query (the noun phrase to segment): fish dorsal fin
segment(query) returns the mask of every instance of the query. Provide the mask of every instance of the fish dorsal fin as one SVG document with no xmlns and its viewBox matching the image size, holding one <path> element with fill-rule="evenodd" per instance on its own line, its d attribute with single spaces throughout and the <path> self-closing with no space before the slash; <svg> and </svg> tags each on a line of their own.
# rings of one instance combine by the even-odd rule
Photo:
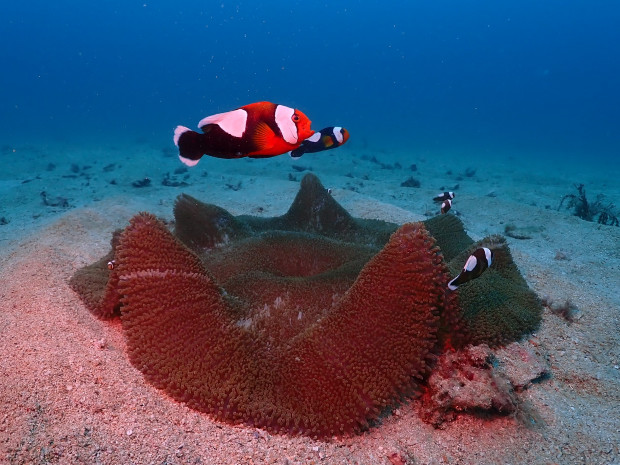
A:
<svg viewBox="0 0 620 465">
<path fill-rule="evenodd" d="M 256 126 L 254 134 L 252 138 L 257 147 L 258 150 L 264 150 L 269 148 L 273 146 L 273 142 L 276 135 L 274 131 L 264 121 L 260 121 Z"/>
<path fill-rule="evenodd" d="M 198 127 L 202 128 L 207 125 L 212 124 L 216 124 L 224 131 L 230 135 L 238 138 L 242 137 L 246 129 L 248 114 L 246 110 L 239 108 L 239 109 L 228 112 L 212 115 L 204 118 L 198 123 Z"/>
<path fill-rule="evenodd" d="M 331 147 L 334 143 L 332 137 L 330 136 L 325 136 L 322 138 L 323 144 L 326 148 L 327 148 Z"/>
</svg>

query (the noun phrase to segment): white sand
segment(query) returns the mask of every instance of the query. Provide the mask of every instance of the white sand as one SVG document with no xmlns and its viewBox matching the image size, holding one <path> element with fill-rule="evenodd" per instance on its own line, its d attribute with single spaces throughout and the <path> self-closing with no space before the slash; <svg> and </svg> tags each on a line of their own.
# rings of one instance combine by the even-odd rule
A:
<svg viewBox="0 0 620 465">
<path fill-rule="evenodd" d="M 345 148 L 292 162 L 287 156 L 268 160 L 204 160 L 189 172 L 188 187 L 161 186 L 163 175 L 182 166 L 175 158 L 155 147 L 135 146 L 130 153 L 118 149 L 16 148 L 19 157 L 1 153 L 4 171 L 0 176 L 0 216 L 10 221 L 0 229 L 0 463 L 189 464 L 391 464 L 390 455 L 397 452 L 409 464 L 578 464 L 620 464 L 620 323 L 620 228 L 590 224 L 555 208 L 576 181 L 585 183 L 591 200 L 601 191 L 620 204 L 619 173 L 593 166 L 563 166 L 547 172 L 544 162 L 522 164 L 516 156 L 512 169 L 492 160 L 474 162 L 445 156 L 396 155 Z M 304 175 L 291 169 L 292 164 L 310 166 L 338 200 L 355 215 L 401 222 L 422 219 L 424 211 L 438 209 L 430 200 L 440 187 L 459 185 L 453 209 L 459 212 L 472 238 L 502 232 L 508 223 L 533 230 L 530 240 L 508 239 L 515 259 L 530 286 L 540 295 L 574 302 L 584 315 L 573 325 L 545 309 L 542 327 L 531 339 L 548 356 L 553 376 L 518 394 L 527 414 L 485 420 L 464 414 L 440 431 L 422 422 L 416 414 L 416 402 L 406 403 L 381 425 L 359 436 L 328 441 L 273 435 L 257 429 L 223 425 L 174 401 L 144 382 L 141 374 L 128 363 L 119 322 L 102 322 L 91 315 L 66 283 L 75 270 L 99 258 L 108 251 L 111 233 L 141 209 L 171 218 L 175 195 L 185 192 L 228 209 L 234 214 L 278 215 L 286 211 L 299 186 L 288 178 L 289 172 L 299 180 Z M 71 208 L 44 206 L 40 193 L 45 190 L 49 198 L 66 197 Z M 402 169 L 382 169 L 361 155 L 373 156 L 385 163 L 401 162 Z M 423 182 L 420 189 L 399 187 L 411 175 Z M 130 183 L 149 175 L 153 186 L 137 189 Z M 478 170 L 472 178 L 454 179 L 470 165 Z M 541 419 L 541 425 L 527 424 L 529 416 Z M 73 160 L 80 168 L 73 174 L 68 160 Z M 569 260 L 556 260 L 556 252 L 562 251 Z M 410 163 L 417 163 L 418 172 L 409 171 Z M 114 170 L 104 171 L 103 167 L 116 162 Z"/>
</svg>

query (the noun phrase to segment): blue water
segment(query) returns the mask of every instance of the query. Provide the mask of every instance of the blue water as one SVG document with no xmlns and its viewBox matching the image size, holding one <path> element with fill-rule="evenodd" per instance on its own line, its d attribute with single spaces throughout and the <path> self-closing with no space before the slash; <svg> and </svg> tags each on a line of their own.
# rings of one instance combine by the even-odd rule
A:
<svg viewBox="0 0 620 465">
<path fill-rule="evenodd" d="M 315 129 L 332 125 L 346 126 L 352 134 L 351 147 L 372 147 L 434 154 L 453 153 L 494 155 L 533 154 L 561 158 L 568 156 L 604 163 L 620 153 L 620 4 L 616 1 L 530 1 L 454 0 L 373 2 L 366 0 L 335 2 L 311 1 L 130 1 L 36 0 L 25 2 L 3 2 L 0 11 L 0 122 L 0 144 L 38 144 L 56 141 L 89 144 L 114 144 L 142 140 L 158 145 L 171 145 L 171 129 L 179 123 L 193 127 L 202 117 L 260 100 L 268 100 L 299 108 L 311 118 Z"/>
</svg>

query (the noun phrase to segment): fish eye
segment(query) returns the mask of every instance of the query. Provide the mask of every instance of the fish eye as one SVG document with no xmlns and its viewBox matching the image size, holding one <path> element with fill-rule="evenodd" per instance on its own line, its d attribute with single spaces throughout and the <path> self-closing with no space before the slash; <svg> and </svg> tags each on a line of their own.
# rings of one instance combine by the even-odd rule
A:
<svg viewBox="0 0 620 465">
<path fill-rule="evenodd" d="M 294 114 L 292 117 L 292 121 L 297 122 L 301 119 L 300 118 L 298 115 Z"/>
</svg>

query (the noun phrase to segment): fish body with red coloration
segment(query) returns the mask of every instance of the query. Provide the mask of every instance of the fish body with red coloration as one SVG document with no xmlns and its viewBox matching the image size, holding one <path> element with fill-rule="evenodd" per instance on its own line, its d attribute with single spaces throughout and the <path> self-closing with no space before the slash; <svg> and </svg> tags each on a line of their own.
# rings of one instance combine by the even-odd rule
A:
<svg viewBox="0 0 620 465">
<path fill-rule="evenodd" d="M 269 102 L 256 102 L 228 112 L 216 114 L 203 118 L 197 126 L 204 132 L 195 132 L 184 126 L 177 126 L 174 132 L 174 142 L 179 149 L 179 156 L 182 162 L 189 166 L 195 166 L 204 155 L 220 158 L 230 159 L 247 157 L 258 158 L 271 157 L 286 153 L 299 147 L 303 141 L 315 133 L 311 128 L 311 122 L 304 113 L 296 109 Z"/>
</svg>

